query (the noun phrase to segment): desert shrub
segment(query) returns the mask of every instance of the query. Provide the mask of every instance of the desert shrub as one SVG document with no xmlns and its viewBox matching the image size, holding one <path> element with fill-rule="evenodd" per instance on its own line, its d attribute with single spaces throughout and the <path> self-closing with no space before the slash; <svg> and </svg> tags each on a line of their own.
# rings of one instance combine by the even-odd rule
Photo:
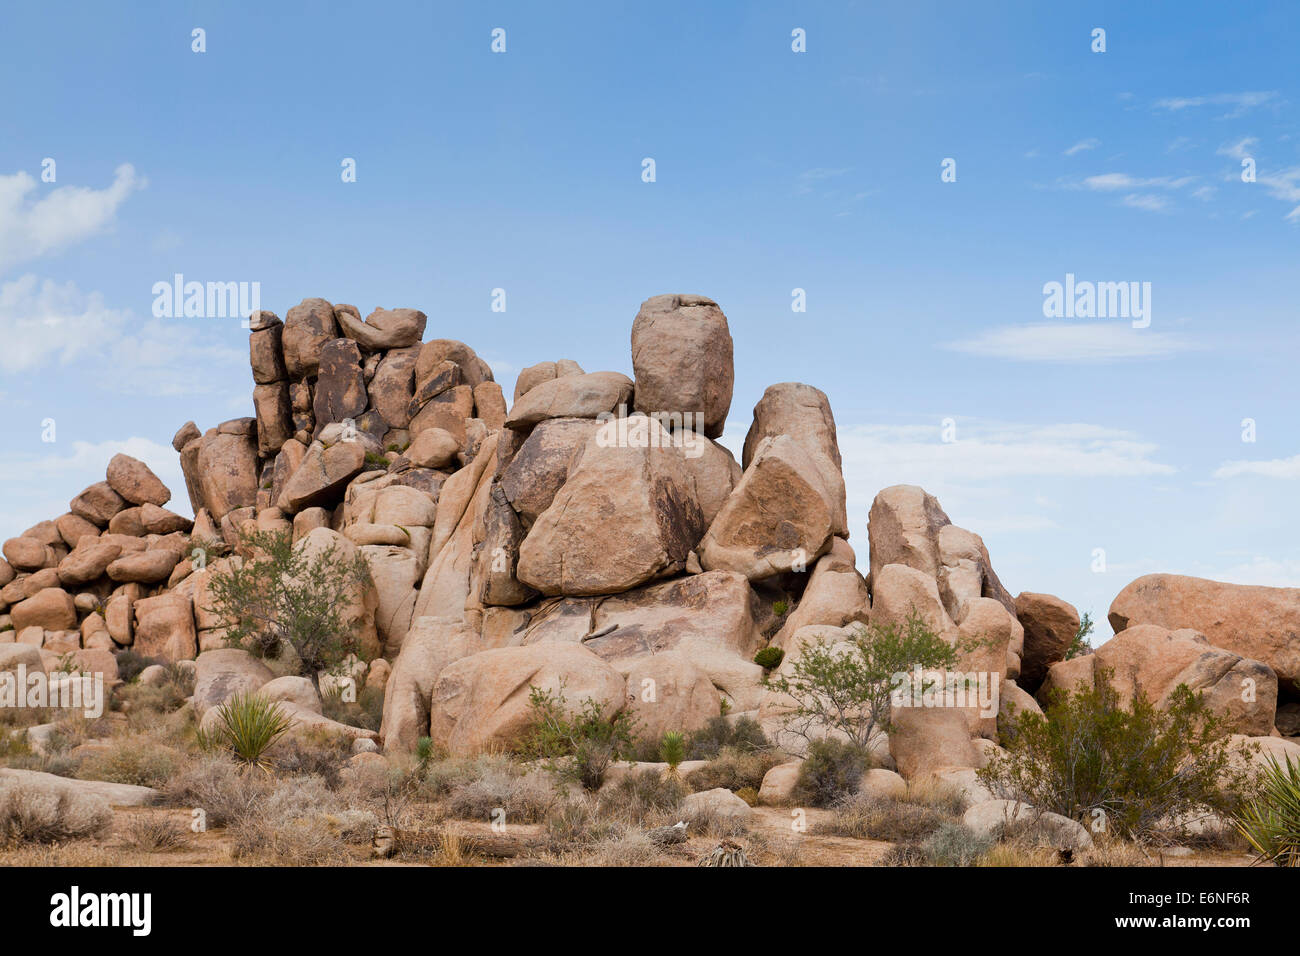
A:
<svg viewBox="0 0 1300 956">
<path fill-rule="evenodd" d="M 631 758 L 634 752 L 635 719 L 626 709 L 606 718 L 604 705 L 590 698 L 583 699 L 576 712 L 571 713 L 561 687 L 557 693 L 533 686 L 529 691 L 530 725 L 523 747 L 525 755 L 546 760 L 548 768 L 564 777 L 578 781 L 586 790 L 599 790 L 607 766 L 613 761 Z"/>
<path fill-rule="evenodd" d="M 1048 847 L 1036 847 L 1013 843 L 996 843 L 972 863 L 976 867 L 1034 867 L 1055 865 L 1058 861 L 1058 851 Z"/>
<path fill-rule="evenodd" d="M 1245 802 L 1235 818 L 1236 828 L 1261 859 L 1285 867 L 1300 867 L 1300 764 L 1293 764 L 1288 757 L 1284 766 L 1271 758 L 1268 767 L 1257 781 L 1255 795 Z"/>
<path fill-rule="evenodd" d="M 384 700 L 384 692 L 382 688 L 372 687 L 362 687 L 357 694 L 355 701 L 344 701 L 341 693 L 328 693 L 322 696 L 322 712 L 326 717 L 342 723 L 368 730 L 378 731 L 382 723 Z"/>
<path fill-rule="evenodd" d="M 1055 695 L 1045 714 L 1023 713 L 1016 716 L 1003 740 L 1005 751 L 996 752 L 977 777 L 995 793 L 1093 825 L 1100 818 L 1108 830 L 1131 839 L 1149 841 L 1179 827 L 1171 822 L 1211 813 L 1231 816 L 1240 803 L 1248 775 L 1234 764 L 1222 723 L 1184 684 L 1175 689 L 1164 709 L 1158 709 L 1140 694 L 1130 707 L 1123 706 L 1105 668 L 1098 671 L 1095 688 Z"/>
<path fill-rule="evenodd" d="M 689 825 L 689 833 L 694 836 L 711 836 L 723 838 L 741 836 L 748 834 L 748 825 L 736 815 L 720 811 L 708 804 L 701 804 L 682 814 L 683 818 Z"/>
<path fill-rule="evenodd" d="M 310 677 L 318 690 L 320 674 L 341 664 L 349 655 L 360 651 L 356 614 L 346 616 L 356 603 L 349 597 L 371 581 L 367 563 L 359 553 L 346 560 L 334 543 L 314 556 L 304 548 L 294 548 L 291 534 L 283 531 L 253 531 L 241 533 L 241 550 L 257 556 L 214 572 L 207 583 L 212 605 L 209 609 L 226 629 L 227 642 L 262 657 L 278 658 L 287 645 L 296 653 L 302 675 Z"/>
<path fill-rule="evenodd" d="M 240 691 L 219 706 L 217 723 L 212 732 L 201 739 L 206 749 L 226 751 L 245 764 L 267 768 L 266 754 L 269 748 L 289 730 L 290 720 L 278 704 L 259 694 Z"/>
<path fill-rule="evenodd" d="M 746 788 L 759 789 L 766 772 L 782 760 L 780 755 L 771 750 L 750 751 L 728 745 L 719 754 L 705 766 L 692 771 L 686 777 L 688 784 L 696 791 L 714 789 L 720 787 L 735 791 Z"/>
<path fill-rule="evenodd" d="M 902 628 L 892 623 L 859 626 L 844 649 L 825 639 L 805 643 L 788 674 L 777 677 L 765 676 L 763 684 L 775 692 L 790 697 L 794 705 L 783 718 L 786 729 L 810 741 L 825 734 L 828 729 L 839 732 L 864 751 L 877 733 L 889 729 L 890 700 L 896 688 L 896 675 L 909 673 L 915 670 L 947 669 L 955 665 L 966 645 L 956 648 L 925 625 L 914 610 Z"/>
<path fill-rule="evenodd" d="M 723 748 L 732 748 L 740 751 L 753 752 L 769 749 L 770 744 L 757 721 L 749 717 L 741 717 L 732 722 L 724 716 L 719 716 L 710 719 L 704 727 L 690 734 L 687 744 L 688 760 L 711 760 L 718 757 Z"/>
<path fill-rule="evenodd" d="M 837 836 L 895 842 L 915 843 L 927 838 L 947 822 L 955 822 L 955 817 L 932 805 L 856 794 L 837 801 L 832 808 L 833 813 L 829 819 L 814 825 L 812 832 Z"/>
<path fill-rule="evenodd" d="M 761 649 L 756 653 L 753 659 L 755 663 L 767 670 L 774 669 L 780 665 L 784 657 L 784 651 L 777 647 L 769 646 Z"/>
<path fill-rule="evenodd" d="M 185 755 L 146 736 L 114 738 L 106 748 L 96 750 L 85 757 L 78 769 L 77 776 L 87 780 L 98 780 L 157 788 L 164 786 L 183 764 Z"/>
<path fill-rule="evenodd" d="M 789 612 L 789 601 L 784 599 L 779 599 L 774 601 L 772 607 L 774 614 L 779 617 L 783 617 Z"/>
<path fill-rule="evenodd" d="M 189 842 L 189 829 L 178 822 L 163 816 L 144 814 L 137 814 L 132 816 L 125 826 L 124 841 L 129 848 L 145 852 L 160 852 L 178 848 Z"/>
<path fill-rule="evenodd" d="M 119 678 L 124 682 L 128 684 L 134 683 L 142 671 L 148 666 L 164 662 L 156 658 L 144 656 L 126 647 L 116 652 L 115 657 L 118 668 Z"/>
<path fill-rule="evenodd" d="M 751 806 L 757 806 L 759 799 L 759 790 L 752 786 L 745 786 L 735 791 L 737 797 L 741 799 L 747 804 Z"/>
<path fill-rule="evenodd" d="M 882 861 L 884 865 L 901 866 L 944 866 L 955 867 L 972 865 L 995 845 L 993 840 L 956 822 L 944 822 L 930 835 L 921 841 L 900 844 L 892 849 Z"/>
<path fill-rule="evenodd" d="M 596 841 L 582 860 L 583 865 L 601 867 L 638 867 L 652 865 L 666 865 L 669 861 L 661 848 L 654 844 L 645 831 L 632 827 L 620 828 Z"/>
<path fill-rule="evenodd" d="M 235 858 L 253 857 L 283 865 L 313 865 L 344 864 L 352 861 L 346 845 L 369 837 L 377 821 L 374 814 L 342 807 L 338 798 L 319 777 L 307 776 L 284 779 L 274 783 L 265 797 L 249 811 L 238 816 L 229 830 Z"/>
<path fill-rule="evenodd" d="M 351 755 L 351 743 L 349 739 L 336 735 L 304 736 L 281 741 L 273 750 L 273 766 L 282 773 L 318 777 L 331 790 L 337 791 L 342 784 L 342 771 Z"/>
<path fill-rule="evenodd" d="M 262 774 L 253 774 L 226 755 L 210 754 L 199 756 L 183 767 L 164 787 L 164 795 L 167 802 L 173 806 L 202 810 L 208 826 L 223 827 L 255 811 L 259 804 L 267 798 L 273 788 L 270 779 Z"/>
<path fill-rule="evenodd" d="M 481 754 L 470 757 L 451 757 L 438 760 L 431 759 L 426 765 L 420 777 L 420 790 L 432 800 L 448 796 L 454 790 L 472 783 L 487 774 L 496 771 L 508 773 L 518 769 L 507 756 L 500 754 Z"/>
<path fill-rule="evenodd" d="M 29 757 L 32 752 L 26 728 L 6 729 L 0 726 L 0 761 L 5 761 L 5 766 L 10 766 L 9 761 L 13 758 Z"/>
<path fill-rule="evenodd" d="M 112 812 L 106 801 L 101 798 L 71 790 L 65 786 L 53 789 L 18 781 L 0 789 L 0 845 L 11 845 L 29 842 L 48 843 L 87 838 L 105 834 L 111 826 Z"/>
<path fill-rule="evenodd" d="M 870 754 L 855 743 L 831 738 L 811 742 L 801 765 L 792 796 L 796 803 L 817 807 L 828 807 L 840 800 L 857 792 L 862 777 L 872 766 Z"/>
<path fill-rule="evenodd" d="M 452 789 L 448 802 L 448 811 L 455 817 L 488 821 L 495 821 L 499 812 L 503 812 L 505 822 L 537 823 L 541 821 L 557 800 L 554 789 L 538 774 L 523 774 L 513 767 L 509 770 L 492 767 L 473 780 L 461 784 Z"/>
<path fill-rule="evenodd" d="M 1091 618 L 1090 613 L 1085 611 L 1082 615 L 1079 626 L 1064 654 L 1064 659 L 1068 660 L 1091 653 L 1092 648 L 1088 639 L 1094 628 L 1094 623 Z"/>
<path fill-rule="evenodd" d="M 587 845 L 606 839 L 618 830 L 616 822 L 598 814 L 595 800 L 590 797 L 560 802 L 548 813 L 544 821 L 547 848 L 552 852 L 560 852 Z"/>
<path fill-rule="evenodd" d="M 617 783 L 603 788 L 597 799 L 597 810 L 600 815 L 638 826 L 657 825 L 662 815 L 679 807 L 687 792 L 680 778 L 650 768 L 625 774 Z"/>
</svg>

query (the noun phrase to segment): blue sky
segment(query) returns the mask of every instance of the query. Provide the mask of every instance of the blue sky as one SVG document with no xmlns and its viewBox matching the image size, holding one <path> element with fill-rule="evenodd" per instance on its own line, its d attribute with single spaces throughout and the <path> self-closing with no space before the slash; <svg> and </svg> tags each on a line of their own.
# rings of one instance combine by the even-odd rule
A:
<svg viewBox="0 0 1300 956">
<path fill-rule="evenodd" d="M 830 395 L 844 450 L 853 543 L 866 570 L 866 510 L 879 487 L 912 481 L 936 494 L 955 522 L 982 534 L 1009 589 L 1056 592 L 1102 619 L 1113 595 L 1138 574 L 1165 569 L 1251 583 L 1300 586 L 1300 462 L 1295 404 L 1300 157 L 1295 60 L 1300 11 L 1294 4 L 685 4 L 44 3 L 6 6 L 0 14 L 0 79 L 10 94 L 0 115 L 0 483 L 0 537 L 57 515 L 121 448 L 150 460 L 186 510 L 171 434 L 188 418 L 205 427 L 252 412 L 246 334 L 236 318 L 153 319 L 153 285 L 181 272 L 188 280 L 260 282 L 262 305 L 280 314 L 304 297 L 426 311 L 429 336 L 463 338 L 487 358 L 508 390 L 519 367 L 559 357 L 630 373 L 629 325 L 642 299 L 663 292 L 702 292 L 721 303 L 735 337 L 736 387 L 726 442 L 736 448 L 765 385 L 805 380 Z M 1042 286 L 1069 272 L 1081 280 L 1151 282 L 1152 321 L 1044 318 Z M 507 312 L 490 311 L 492 289 L 506 289 Z M 791 312 L 793 288 L 806 289 L 807 313 Z M 340 181 L 343 158 L 356 159 L 357 182 Z M 1241 157 L 1256 161 L 1256 182 L 1241 182 Z M 490 51 L 492 29 L 506 30 L 506 53 Z M 206 30 L 206 53 L 191 52 L 193 28 Z M 792 29 L 806 30 L 807 52 L 791 51 Z M 943 159 L 956 160 L 957 181 L 940 182 Z M 55 183 L 40 180 L 45 157 L 57 161 Z M 1242 442 L 1242 419 L 1255 419 L 1257 441 Z M 656 182 L 641 181 L 643 158 L 655 159 Z M 1095 27 L 1106 30 L 1106 52 L 1091 52 Z M 940 441 L 945 418 L 956 421 L 956 442 Z M 1106 572 L 1092 571 L 1095 548 L 1105 549 Z M 42 442 L 44 420 L 55 419 L 55 442 Z"/>
</svg>

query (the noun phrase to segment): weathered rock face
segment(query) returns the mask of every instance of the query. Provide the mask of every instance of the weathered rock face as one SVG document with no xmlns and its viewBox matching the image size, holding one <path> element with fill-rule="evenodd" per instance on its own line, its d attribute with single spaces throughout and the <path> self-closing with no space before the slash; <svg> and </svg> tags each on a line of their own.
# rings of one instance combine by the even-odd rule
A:
<svg viewBox="0 0 1300 956">
<path fill-rule="evenodd" d="M 872 578 L 877 570 L 891 564 L 902 564 L 920 571 L 937 580 L 941 564 L 938 542 L 939 530 L 952 523 L 936 499 L 917 486 L 895 485 L 878 492 L 869 513 L 869 541 Z"/>
<path fill-rule="evenodd" d="M 1015 599 L 1017 617 L 1024 629 L 1024 646 L 1019 683 L 1031 693 L 1037 690 L 1051 666 L 1062 659 L 1077 634 L 1080 624 L 1079 614 L 1073 606 L 1055 596 L 1030 592 L 1021 592 Z"/>
<path fill-rule="evenodd" d="M 365 446 L 359 441 L 344 440 L 327 447 L 316 441 L 307 449 L 302 461 L 285 484 L 276 504 L 284 513 L 293 514 L 305 508 L 332 502 L 341 495 L 348 482 L 362 470 L 365 462 Z"/>
<path fill-rule="evenodd" d="M 365 380 L 361 365 L 361 354 L 356 343 L 348 339 L 335 339 L 325 343 L 320 350 L 319 373 L 314 394 L 314 416 L 318 433 L 325 424 L 359 418 L 369 403 Z"/>
<path fill-rule="evenodd" d="M 569 468 L 601 426 L 593 419 L 571 418 L 556 418 L 540 422 L 532 431 L 501 474 L 500 485 L 505 495 L 517 512 L 526 527 L 531 527 L 538 517 L 549 507 L 568 476 Z"/>
<path fill-rule="evenodd" d="M 410 423 L 411 415 L 409 407 L 414 391 L 414 374 L 419 348 L 413 347 L 390 350 L 379 363 L 374 376 L 368 386 L 371 407 L 378 411 L 390 428 L 404 428 Z"/>
<path fill-rule="evenodd" d="M 474 754 L 492 748 L 508 748 L 519 744 L 531 721 L 530 687 L 564 695 L 569 707 L 575 710 L 588 697 L 598 703 L 607 718 L 622 710 L 625 681 L 619 673 L 582 645 L 566 644 L 489 649 L 457 661 L 442 669 L 431 691 L 430 733 L 435 743 L 454 755 Z"/>
<path fill-rule="evenodd" d="M 143 461 L 119 453 L 112 458 L 107 467 L 107 481 L 110 487 L 127 501 L 137 505 L 148 503 L 160 506 L 170 500 L 171 493 Z"/>
<path fill-rule="evenodd" d="M 199 654 L 191 599 L 185 595 L 170 593 L 136 601 L 134 607 L 136 619 L 133 649 L 142 656 L 173 661 L 193 659 Z"/>
<path fill-rule="evenodd" d="M 1281 680 L 1295 687 L 1300 680 L 1300 589 L 1227 584 L 1199 578 L 1168 574 L 1154 574 L 1140 577 L 1124 588 L 1111 604 L 1109 619 L 1116 634 L 1136 625 L 1151 624 L 1170 629 L 1190 628 L 1204 634 L 1212 645 L 1267 664 Z"/>
<path fill-rule="evenodd" d="M 309 298 L 290 309 L 286 314 L 281 340 L 285 365 L 290 378 L 301 379 L 315 375 L 318 370 L 321 350 L 326 342 L 340 337 L 333 306 L 325 299 Z"/>
<path fill-rule="evenodd" d="M 658 295 L 643 302 L 634 321 L 631 336 L 633 369 L 636 381 L 635 409 L 644 413 L 701 416 L 703 420 L 692 426 L 711 439 L 722 434 L 731 402 L 734 379 L 733 344 L 725 315 L 713 300 L 697 295 Z"/>
<path fill-rule="evenodd" d="M 245 434 L 229 434 L 214 430 L 205 435 L 199 450 L 197 465 L 204 506 L 214 520 L 219 521 L 233 510 L 257 505 L 258 465 L 256 440 Z"/>
<path fill-rule="evenodd" d="M 125 500 L 105 481 L 92 485 L 71 501 L 69 509 L 72 513 L 100 527 L 105 527 L 116 513 L 126 506 Z"/>
<path fill-rule="evenodd" d="M 633 381 L 616 372 L 598 372 L 579 375 L 573 375 L 542 382 L 532 388 L 517 401 L 506 418 L 505 425 L 510 428 L 526 429 L 546 419 L 559 418 L 596 418 L 602 414 L 615 412 L 619 407 L 628 405 L 633 395 Z"/>
<path fill-rule="evenodd" d="M 667 433 L 652 419 L 638 417 L 647 438 L 646 447 L 636 447 L 630 442 L 620 447 L 619 420 L 610 421 L 591 436 L 550 506 L 536 520 L 520 548 L 518 579 L 544 594 L 581 595 L 615 593 L 684 569 L 687 556 L 703 534 L 702 512 L 690 494 L 691 485 L 680 450 L 673 448 Z"/>
<path fill-rule="evenodd" d="M 784 649 L 792 635 L 803 627 L 815 625 L 842 627 L 852 622 L 866 623 L 870 616 L 870 601 L 863 576 L 857 571 L 853 549 L 846 540 L 834 538 L 829 551 L 817 560 L 798 604 L 789 614 L 778 633 L 772 640 L 772 645 Z"/>
<path fill-rule="evenodd" d="M 244 650 L 232 648 L 203 651 L 196 659 L 196 679 L 193 703 L 196 714 L 200 719 L 210 710 L 218 706 L 237 693 L 251 693 L 273 680 L 274 674 L 267 666 Z"/>
<path fill-rule="evenodd" d="M 424 313 L 413 309 L 376 309 L 362 322 L 350 313 L 336 312 L 336 317 L 345 336 L 355 341 L 368 352 L 408 348 L 419 343 L 424 334 L 427 318 Z"/>
<path fill-rule="evenodd" d="M 1111 671 L 1110 682 L 1122 699 L 1131 701 L 1140 692 L 1158 707 L 1166 706 L 1178 685 L 1185 685 L 1194 693 L 1202 693 L 1209 710 L 1223 718 L 1230 732 L 1262 736 L 1272 733 L 1277 702 L 1278 684 L 1276 674 L 1265 664 L 1212 645 L 1204 635 L 1189 629 L 1171 631 L 1151 624 L 1128 627 L 1096 650 L 1096 666 Z"/>
<path fill-rule="evenodd" d="M 77 627 L 77 614 L 71 595 L 59 587 L 48 587 L 28 598 L 13 605 L 10 612 L 14 630 L 20 632 L 26 628 L 35 626 L 50 631 L 72 630 Z"/>
<path fill-rule="evenodd" d="M 810 461 L 804 446 L 788 434 L 765 439 L 757 447 L 739 483 L 725 501 L 699 546 L 700 565 L 708 570 L 733 570 L 755 580 L 794 570 L 803 571 L 828 549 L 837 527 L 836 498 L 825 482 L 825 472 Z"/>
</svg>

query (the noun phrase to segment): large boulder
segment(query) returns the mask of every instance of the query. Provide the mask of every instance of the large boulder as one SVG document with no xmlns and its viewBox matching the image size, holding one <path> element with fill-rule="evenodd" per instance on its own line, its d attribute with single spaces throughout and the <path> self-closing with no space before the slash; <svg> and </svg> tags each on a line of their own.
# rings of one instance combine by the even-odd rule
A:
<svg viewBox="0 0 1300 956">
<path fill-rule="evenodd" d="M 1064 655 L 1076 636 L 1080 625 L 1080 618 L 1076 608 L 1053 595 L 1028 592 L 1022 592 L 1015 597 L 1016 615 L 1024 629 L 1024 641 L 1019 682 L 1029 693 L 1035 692 L 1053 664 L 1064 659 Z"/>
<path fill-rule="evenodd" d="M 754 408 L 753 421 L 745 437 L 741 464 L 747 470 L 764 439 L 786 435 L 796 440 L 803 448 L 810 463 L 818 469 L 833 506 L 833 533 L 843 538 L 849 538 L 846 508 L 846 494 L 834 419 L 827 396 L 817 388 L 801 383 L 790 382 L 770 385 Z"/>
<path fill-rule="evenodd" d="M 680 572 L 704 530 L 701 510 L 690 494 L 691 484 L 680 451 L 672 446 L 671 437 L 652 419 L 637 415 L 638 427 L 645 429 L 647 442 L 620 442 L 620 422 L 616 418 L 601 426 L 590 438 L 549 508 L 537 518 L 520 548 L 518 579 L 544 594 L 586 595 L 622 592 L 656 578 Z M 525 401 L 551 383 L 545 383 L 525 397 Z"/>
<path fill-rule="evenodd" d="M 419 739 L 430 735 L 430 701 L 435 682 L 448 665 L 479 650 L 477 633 L 461 621 L 426 616 L 417 618 L 412 622 L 384 687 L 384 710 L 380 733 L 385 752 L 408 753 L 415 749 Z"/>
<path fill-rule="evenodd" d="M 1224 720 L 1228 731 L 1258 736 L 1272 733 L 1278 694 L 1277 676 L 1268 665 L 1212 645 L 1204 635 L 1190 629 L 1170 630 L 1154 625 L 1129 626 L 1096 650 L 1097 667 L 1110 670 L 1110 681 L 1122 701 L 1132 701 L 1140 692 L 1159 708 L 1167 706 L 1176 687 L 1185 684 L 1192 692 L 1201 694 L 1210 710 Z"/>
<path fill-rule="evenodd" d="M 405 547 L 368 545 L 360 547 L 360 553 L 366 561 L 376 588 L 377 601 L 375 624 L 388 657 L 396 656 L 410 627 L 417 594 L 416 586 L 421 578 L 421 562 L 416 553 Z"/>
<path fill-rule="evenodd" d="M 250 693 L 259 689 L 273 680 L 275 675 L 267 666 L 246 651 L 236 648 L 223 648 L 204 651 L 195 660 L 196 677 L 193 704 L 196 715 L 201 718 L 211 709 L 218 706 L 237 693 Z"/>
<path fill-rule="evenodd" d="M 374 352 L 412 347 L 419 343 L 424 333 L 428 317 L 422 312 L 409 308 L 391 309 L 376 308 L 363 322 L 349 312 L 336 310 L 335 317 L 346 337 L 355 341 L 368 352 Z"/>
<path fill-rule="evenodd" d="M 593 419 L 573 418 L 555 418 L 539 422 L 502 472 L 500 479 L 501 488 L 527 528 L 531 527 L 539 515 L 549 508 L 556 494 L 565 482 L 571 465 L 601 425 Z"/>
<path fill-rule="evenodd" d="M 133 650 L 142 657 L 163 659 L 174 661 L 194 659 L 198 652 L 198 647 L 192 601 L 186 594 L 164 593 L 154 597 L 142 599 L 134 603 L 135 623 Z"/>
<path fill-rule="evenodd" d="M 255 506 L 257 502 L 258 478 L 258 447 L 255 437 L 246 434 L 224 433 L 219 430 L 208 431 L 199 445 L 196 469 L 204 506 L 216 523 L 236 509 Z"/>
<path fill-rule="evenodd" d="M 1153 574 L 1140 577 L 1123 589 L 1110 606 L 1109 621 L 1116 634 L 1133 625 L 1151 624 L 1170 629 L 1190 628 L 1205 635 L 1211 644 L 1269 665 L 1283 682 L 1300 687 L 1300 589 L 1227 584 L 1200 578 L 1169 574 Z"/>
<path fill-rule="evenodd" d="M 876 572 L 887 565 L 900 564 L 916 569 L 937 580 L 942 563 L 940 558 L 938 539 L 940 528 L 952 524 L 936 498 L 917 486 L 897 485 L 880 490 L 873 501 L 868 517 L 871 578 L 873 583 Z"/>
<path fill-rule="evenodd" d="M 315 390 L 313 411 L 317 432 L 327 424 L 357 418 L 367 409 L 368 395 L 361 363 L 361 354 L 356 343 L 347 338 L 326 341 L 320 350 L 318 376 Z"/>
<path fill-rule="evenodd" d="M 155 584 L 167 581 L 182 556 L 175 550 L 168 548 L 157 549 L 130 553 L 117 558 L 107 565 L 106 572 L 111 580 L 121 583 L 134 582 L 146 584 Z"/>
<path fill-rule="evenodd" d="M 275 504 L 283 513 L 292 514 L 313 506 L 329 506 L 337 502 L 349 481 L 360 473 L 365 463 L 366 446 L 361 440 L 343 440 L 328 446 L 319 441 L 311 443 L 297 468 L 286 482 Z"/>
<path fill-rule="evenodd" d="M 88 584 L 102 576 L 108 567 L 121 553 L 122 547 L 114 543 L 101 541 L 97 538 L 86 538 L 84 545 L 80 542 L 58 565 L 58 575 L 61 583 L 66 586 L 78 587 Z"/>
<path fill-rule="evenodd" d="M 71 501 L 69 507 L 70 512 L 101 528 L 106 526 L 114 515 L 127 506 L 125 500 L 106 481 L 91 485 Z"/>
<path fill-rule="evenodd" d="M 49 631 L 73 630 L 77 628 L 77 615 L 72 596 L 67 591 L 57 587 L 48 587 L 30 597 L 13 605 L 9 612 L 15 632 L 21 632 L 26 628 L 36 626 Z"/>
<path fill-rule="evenodd" d="M 623 708 L 625 681 L 619 673 L 586 648 L 575 644 L 544 644 L 531 646 L 490 649 L 456 661 L 443 669 L 432 689 L 430 732 L 435 743 L 453 755 L 467 755 L 495 748 L 507 748 L 519 744 L 531 725 L 533 714 L 529 701 L 531 688 L 564 695 L 568 709 L 575 711 L 589 698 L 597 703 L 605 717 L 611 717 Z"/>
<path fill-rule="evenodd" d="M 754 581 L 794 570 L 802 572 L 827 550 L 838 529 L 836 492 L 826 485 L 826 472 L 807 453 L 805 446 L 789 434 L 764 439 L 756 449 L 742 477 L 717 514 L 698 548 L 700 565 L 707 570 L 732 570 Z"/>
<path fill-rule="evenodd" d="M 596 372 L 553 379 L 536 385 L 516 401 L 504 422 L 507 427 L 525 430 L 543 420 L 554 418 L 596 418 L 603 414 L 614 412 L 631 401 L 634 387 L 632 380 L 617 372 Z"/>
<path fill-rule="evenodd" d="M 307 298 L 286 312 L 281 341 L 285 365 L 290 378 L 303 379 L 317 374 L 321 350 L 325 343 L 340 337 L 334 308 L 328 301 L 318 298 Z"/>
<path fill-rule="evenodd" d="M 658 740 L 668 731 L 691 731 L 702 727 L 720 712 L 721 696 L 708 675 L 685 654 L 679 651 L 667 651 L 638 657 L 626 668 L 626 692 L 627 708 L 636 720 L 639 734 L 645 739 Z"/>
<path fill-rule="evenodd" d="M 414 372 L 420 348 L 413 346 L 408 348 L 393 349 L 385 354 L 368 386 L 369 402 L 371 407 L 378 412 L 390 428 L 405 428 L 409 425 L 411 417 L 409 406 L 414 391 Z"/>
<path fill-rule="evenodd" d="M 253 392 L 253 400 L 257 423 L 258 455 L 264 458 L 274 456 L 294 433 L 289 383 L 284 382 L 255 385 Z"/>
<path fill-rule="evenodd" d="M 160 506 L 170 501 L 171 493 L 144 462 L 127 455 L 119 453 L 112 458 L 107 466 L 106 479 L 110 487 L 128 502 L 138 505 L 148 503 Z"/>
<path fill-rule="evenodd" d="M 902 564 L 890 564 L 879 568 L 874 576 L 871 612 L 871 622 L 883 625 L 892 624 L 901 628 L 905 626 L 909 618 L 914 614 L 935 634 L 944 634 L 952 630 L 954 626 L 941 602 L 936 581 L 918 569 Z"/>
<path fill-rule="evenodd" d="M 633 324 L 631 335 L 632 358 L 635 380 L 635 409 L 648 414 L 691 415 L 694 429 L 713 439 L 722 434 L 731 402 L 734 378 L 733 345 L 726 317 L 714 301 L 699 295 L 658 295 L 643 302 Z"/>
<path fill-rule="evenodd" d="M 998 799 L 976 803 L 966 810 L 961 821 L 964 825 L 975 832 L 994 839 L 1017 838 L 1058 849 L 1081 850 L 1091 846 L 1092 838 L 1083 825 L 1067 817 L 1048 811 L 1041 810 L 1019 801 Z"/>
<path fill-rule="evenodd" d="M 784 649 L 790 637 L 801 628 L 812 625 L 827 625 L 840 628 L 854 621 L 866 623 L 870 615 L 870 603 L 865 581 L 856 568 L 854 551 L 846 540 L 834 537 L 830 550 L 818 559 L 797 605 L 788 614 L 780 630 L 771 642 L 774 646 Z"/>
</svg>

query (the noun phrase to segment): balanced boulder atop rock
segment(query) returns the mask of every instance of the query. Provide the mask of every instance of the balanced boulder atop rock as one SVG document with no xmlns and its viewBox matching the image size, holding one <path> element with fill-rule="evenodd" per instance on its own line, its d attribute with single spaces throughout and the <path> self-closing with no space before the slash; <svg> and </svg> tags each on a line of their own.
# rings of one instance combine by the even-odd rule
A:
<svg viewBox="0 0 1300 956">
<path fill-rule="evenodd" d="M 734 378 L 733 344 L 725 315 L 713 300 L 699 295 L 657 295 L 643 302 L 633 324 L 631 335 L 632 361 L 636 382 L 635 409 L 650 415 L 668 415 L 675 423 L 679 416 L 692 415 L 693 428 L 714 439 L 722 434 L 732 398 Z"/>
</svg>

